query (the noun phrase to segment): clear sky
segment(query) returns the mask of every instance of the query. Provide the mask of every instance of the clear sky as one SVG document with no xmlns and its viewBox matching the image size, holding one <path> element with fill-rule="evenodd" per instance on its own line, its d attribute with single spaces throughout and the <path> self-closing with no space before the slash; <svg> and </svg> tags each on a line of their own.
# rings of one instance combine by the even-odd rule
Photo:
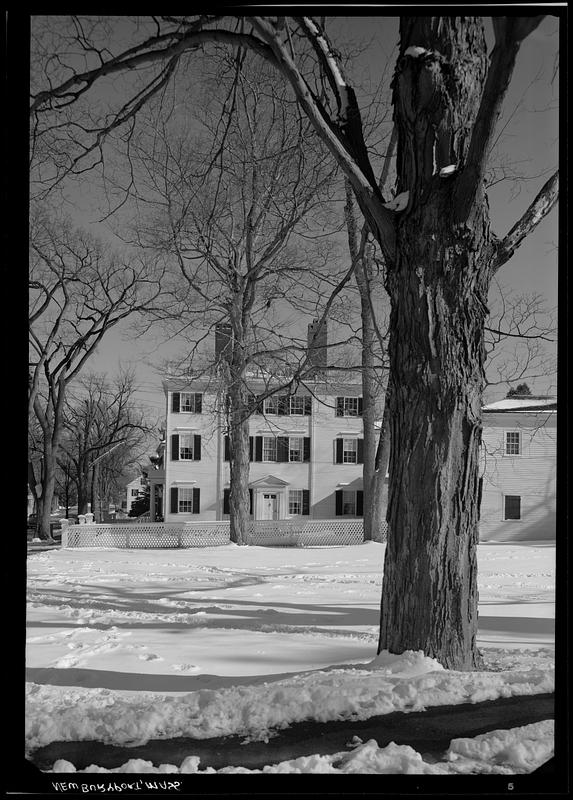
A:
<svg viewBox="0 0 573 800">
<path fill-rule="evenodd" d="M 489 190 L 491 220 L 494 232 L 500 236 L 505 234 L 524 211 L 558 164 L 558 76 L 553 80 L 558 48 L 558 19 L 548 15 L 536 31 L 528 37 L 522 46 L 513 78 L 505 103 L 497 154 L 492 154 L 492 158 L 509 160 L 515 170 L 523 179 L 498 183 Z M 557 213 L 554 209 L 497 275 L 503 284 L 515 291 L 542 293 L 551 307 L 557 304 Z M 123 329 L 117 328 L 108 334 L 90 364 L 91 370 L 114 373 L 120 361 L 133 364 L 141 386 L 140 400 L 158 414 L 165 412 L 160 376 L 150 363 L 156 363 L 178 349 L 176 343 L 159 344 L 154 336 L 141 337 L 135 340 L 125 339 Z M 353 78 L 376 85 L 389 62 L 391 76 L 398 42 L 398 21 L 396 17 L 365 16 L 329 18 L 329 31 L 334 42 L 345 40 L 367 43 L 368 47 L 352 63 Z M 535 392 L 542 393 L 551 389 L 546 381 L 538 380 L 530 383 Z M 506 387 L 498 387 L 487 395 L 492 401 L 506 394 Z M 491 42 L 491 27 L 488 21 L 487 30 Z"/>
</svg>

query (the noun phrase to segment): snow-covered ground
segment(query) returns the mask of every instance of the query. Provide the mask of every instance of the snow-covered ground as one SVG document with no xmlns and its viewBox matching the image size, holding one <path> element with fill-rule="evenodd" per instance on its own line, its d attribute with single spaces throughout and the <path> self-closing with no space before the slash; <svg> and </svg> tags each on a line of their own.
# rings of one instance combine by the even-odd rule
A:
<svg viewBox="0 0 573 800">
<path fill-rule="evenodd" d="M 478 551 L 480 602 L 479 644 L 488 670 L 469 673 L 450 671 L 421 653 L 375 656 L 384 544 L 370 543 L 359 546 L 330 548 L 274 548 L 229 546 L 180 550 L 53 550 L 28 556 L 27 751 L 55 741 L 94 740 L 123 745 L 179 736 L 202 738 L 232 734 L 272 742 L 273 732 L 299 720 L 366 719 L 377 714 L 552 691 L 554 668 L 554 594 L 555 548 L 549 544 L 481 544 Z M 344 753 L 307 757 L 264 768 L 266 772 L 527 773 L 551 757 L 554 725 L 547 721 L 519 729 L 492 732 L 476 739 L 453 740 L 444 762 L 427 764 L 413 749 L 393 744 L 380 748 L 375 741 L 357 742 Z M 115 772 L 208 772 L 191 752 L 181 764 L 156 766 L 133 758 Z M 59 761 L 53 765 L 53 772 L 74 771 L 71 763 Z M 224 771 L 250 772 L 232 766 Z M 96 765 L 84 771 L 106 771 Z"/>
</svg>

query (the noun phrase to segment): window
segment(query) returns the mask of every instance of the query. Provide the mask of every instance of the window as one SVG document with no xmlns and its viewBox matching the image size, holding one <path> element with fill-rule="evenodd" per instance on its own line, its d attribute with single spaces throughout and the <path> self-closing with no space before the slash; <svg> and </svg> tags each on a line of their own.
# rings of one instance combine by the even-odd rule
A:
<svg viewBox="0 0 573 800">
<path fill-rule="evenodd" d="M 357 463 L 357 439 L 343 439 L 343 463 Z"/>
<path fill-rule="evenodd" d="M 265 414 L 278 414 L 278 399 L 275 395 L 267 398 L 263 402 L 263 409 Z"/>
<path fill-rule="evenodd" d="M 193 513 L 193 488 L 179 488 L 178 495 L 178 513 Z"/>
<path fill-rule="evenodd" d="M 139 493 L 139 490 L 137 489 L 131 489 L 131 497 L 137 497 Z"/>
<path fill-rule="evenodd" d="M 362 416 L 363 410 L 363 401 L 362 397 L 336 397 L 336 416 L 353 416 L 355 417 Z"/>
<path fill-rule="evenodd" d="M 359 517 L 363 516 L 363 490 L 352 491 L 348 490 L 337 490 L 335 493 L 335 510 L 336 516 L 352 516 Z"/>
<path fill-rule="evenodd" d="M 182 460 L 193 460 L 193 452 L 194 436 L 190 434 L 183 434 L 179 436 L 179 458 Z"/>
<path fill-rule="evenodd" d="M 304 396 L 299 396 L 295 395 L 290 397 L 289 413 L 292 415 L 305 415 L 305 400 Z"/>
<path fill-rule="evenodd" d="M 521 433 L 518 431 L 506 431 L 505 436 L 505 455 L 521 455 Z"/>
<path fill-rule="evenodd" d="M 504 495 L 504 520 L 521 520 L 521 497 L 513 495 Z"/>
<path fill-rule="evenodd" d="M 174 392 L 172 398 L 172 411 L 175 413 L 202 413 L 202 393 L 180 392 Z"/>
<path fill-rule="evenodd" d="M 263 437 L 263 446 L 262 461 L 277 461 L 277 442 L 275 437 Z"/>
<path fill-rule="evenodd" d="M 362 464 L 364 456 L 364 440 L 361 438 L 338 438 L 334 440 L 335 446 L 335 464 Z"/>
<path fill-rule="evenodd" d="M 176 461 L 180 459 L 185 460 L 193 460 L 197 461 L 201 460 L 201 435 L 185 434 L 180 434 L 172 434 L 171 439 L 171 460 Z"/>
<path fill-rule="evenodd" d="M 310 493 L 308 489 L 298 489 L 296 490 L 290 490 L 288 496 L 288 513 L 291 515 L 309 515 L 310 509 Z"/>
<path fill-rule="evenodd" d="M 303 462 L 304 437 L 289 437 L 289 462 Z"/>
<path fill-rule="evenodd" d="M 302 514 L 303 494 L 303 490 L 289 490 L 289 514 L 296 515 Z"/>
</svg>

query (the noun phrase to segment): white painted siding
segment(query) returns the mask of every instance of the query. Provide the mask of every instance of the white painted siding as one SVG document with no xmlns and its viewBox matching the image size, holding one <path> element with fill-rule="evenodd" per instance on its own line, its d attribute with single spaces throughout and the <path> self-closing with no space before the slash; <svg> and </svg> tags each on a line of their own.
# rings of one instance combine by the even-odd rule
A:
<svg viewBox="0 0 573 800">
<path fill-rule="evenodd" d="M 483 416 L 483 431 L 482 464 L 484 469 L 480 525 L 480 537 L 481 541 L 530 540 L 555 539 L 556 518 L 556 432 L 557 416 L 555 412 L 512 412 L 496 413 L 486 412 Z M 521 500 L 521 520 L 504 520 L 504 495 L 520 496 Z M 521 433 L 522 452 L 515 456 L 505 455 L 505 431 L 517 431 Z"/>
<path fill-rule="evenodd" d="M 252 414 L 249 423 L 250 436 L 282 436 L 310 438 L 310 462 L 251 461 L 249 483 L 271 477 L 288 483 L 276 488 L 255 488 L 253 497 L 255 518 L 260 518 L 263 492 L 277 493 L 279 502 L 279 518 L 288 518 L 288 489 L 309 490 L 309 513 L 304 519 L 327 519 L 336 517 L 335 490 L 362 491 L 362 464 L 335 464 L 335 441 L 336 437 L 363 438 L 362 417 L 336 417 L 335 396 L 360 396 L 360 385 L 332 388 L 332 393 L 323 392 L 312 398 L 312 414 L 306 415 Z M 230 472 L 229 463 L 224 461 L 223 431 L 218 429 L 214 393 L 203 391 L 202 414 L 172 412 L 172 397 L 174 389 L 167 385 L 167 406 L 165 476 L 165 521 L 229 518 L 223 512 L 223 491 L 229 488 Z M 172 435 L 183 433 L 201 436 L 201 461 L 172 460 Z M 200 514 L 171 512 L 171 490 L 173 486 L 200 489 Z M 198 383 L 176 391 L 201 392 L 202 386 Z M 303 389 L 298 394 L 308 395 L 308 391 Z"/>
</svg>

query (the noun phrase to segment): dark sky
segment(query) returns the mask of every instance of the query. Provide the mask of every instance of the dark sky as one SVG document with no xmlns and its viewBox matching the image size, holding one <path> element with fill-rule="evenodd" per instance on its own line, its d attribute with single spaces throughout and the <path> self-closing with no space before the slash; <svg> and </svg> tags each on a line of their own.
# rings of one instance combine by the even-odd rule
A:
<svg viewBox="0 0 573 800">
<path fill-rule="evenodd" d="M 496 158 L 509 160 L 512 169 L 522 176 L 521 180 L 499 182 L 488 191 L 493 230 L 500 236 L 504 235 L 521 215 L 558 164 L 558 77 L 553 80 L 559 43 L 559 24 L 557 18 L 548 15 L 522 45 L 513 79 L 504 106 L 502 126 Z M 361 53 L 353 60 L 352 77 L 376 85 L 385 70 L 391 76 L 398 43 L 398 18 L 379 16 L 329 18 L 328 29 L 333 42 L 355 43 Z M 550 306 L 557 304 L 557 213 L 554 209 L 497 275 L 502 284 L 516 291 L 542 293 Z M 154 354 L 155 340 L 148 338 L 124 342 L 120 328 L 109 333 L 90 365 L 91 370 L 115 373 L 119 360 L 135 363 L 142 387 L 141 400 L 158 412 L 163 411 L 164 403 L 159 377 L 145 362 L 146 358 L 166 357 L 172 351 L 173 345 L 162 346 Z M 505 395 L 506 388 L 502 387 L 488 394 L 489 401 Z M 535 391 L 544 392 L 549 388 L 541 380 L 535 382 Z M 491 26 L 487 23 L 487 30 L 490 37 Z"/>
</svg>

